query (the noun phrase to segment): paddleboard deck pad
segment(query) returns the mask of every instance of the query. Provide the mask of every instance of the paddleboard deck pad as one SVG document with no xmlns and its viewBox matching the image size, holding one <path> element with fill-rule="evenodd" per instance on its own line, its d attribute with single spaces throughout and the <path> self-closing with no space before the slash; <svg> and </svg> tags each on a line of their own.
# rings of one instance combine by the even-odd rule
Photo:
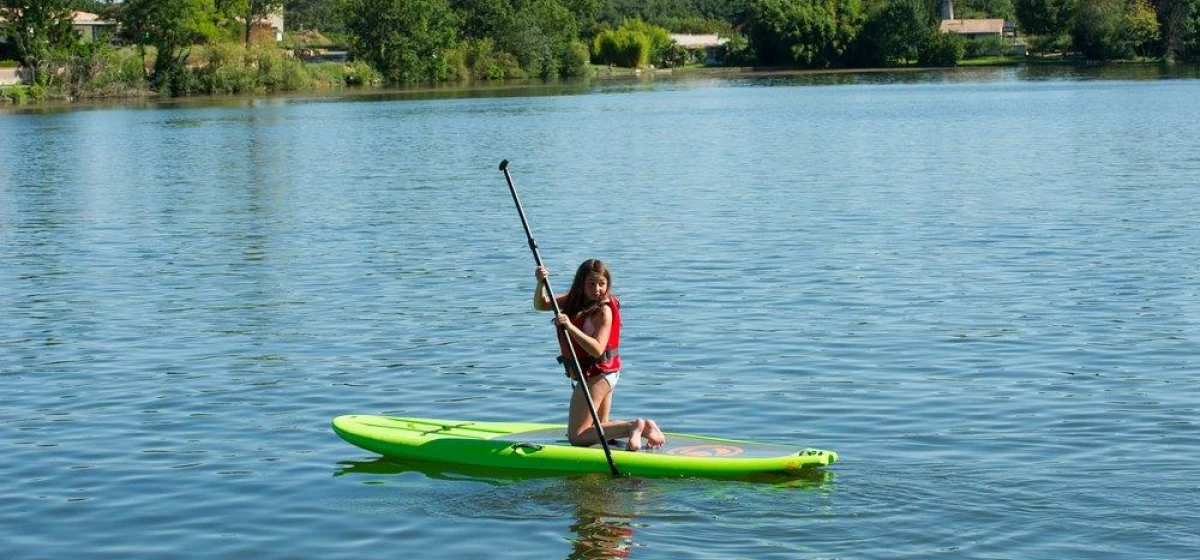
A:
<svg viewBox="0 0 1200 560">
<path fill-rule="evenodd" d="M 565 425 L 530 423 L 459 421 L 367 415 L 345 415 L 333 419 L 333 429 L 341 438 L 354 445 L 387 457 L 417 461 L 491 468 L 564 473 L 609 473 L 610 469 L 602 446 L 576 447 L 567 442 Z M 625 451 L 623 441 L 610 445 L 614 462 L 622 475 L 653 477 L 697 476 L 733 478 L 761 474 L 795 474 L 834 463 L 838 455 L 826 450 L 671 433 L 666 433 L 667 444 L 655 449 L 644 448 L 635 452 Z"/>
</svg>

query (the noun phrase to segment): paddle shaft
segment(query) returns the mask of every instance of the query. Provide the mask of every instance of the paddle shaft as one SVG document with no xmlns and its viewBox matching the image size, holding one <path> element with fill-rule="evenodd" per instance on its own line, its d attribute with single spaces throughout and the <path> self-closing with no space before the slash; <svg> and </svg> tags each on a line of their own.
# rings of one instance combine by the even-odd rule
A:
<svg viewBox="0 0 1200 560">
<path fill-rule="evenodd" d="M 564 365 L 569 376 L 571 370 L 569 365 L 573 364 L 580 377 L 579 383 L 596 431 L 612 473 L 615 478 L 620 476 L 595 406 L 586 379 L 584 378 L 576 350 L 564 325 L 557 325 L 559 335 L 565 337 L 570 359 L 569 363 L 564 360 Z M 508 169 L 508 160 L 503 160 L 498 167 L 504 175 L 524 229 L 531 252 L 538 267 L 544 266 L 537 244 L 533 235 L 521 203 L 513 180 Z M 562 312 L 555 295 L 548 277 L 543 279 L 556 317 Z"/>
</svg>

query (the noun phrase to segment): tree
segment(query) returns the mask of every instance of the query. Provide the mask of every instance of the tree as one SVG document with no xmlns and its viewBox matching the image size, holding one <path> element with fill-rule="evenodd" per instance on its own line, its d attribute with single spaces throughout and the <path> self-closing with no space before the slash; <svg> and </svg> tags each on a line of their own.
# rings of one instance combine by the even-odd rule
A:
<svg viewBox="0 0 1200 560">
<path fill-rule="evenodd" d="M 796 65 L 810 67 L 828 67 L 842 64 L 849 48 L 857 36 L 865 18 L 860 0 L 751 0 L 748 13 L 748 37 L 762 64 L 770 65 Z"/>
<path fill-rule="evenodd" d="M 954 4 L 955 17 L 960 19 L 973 18 L 996 18 L 1011 19 L 1015 17 L 1014 5 L 1012 0 L 960 0 Z"/>
<path fill-rule="evenodd" d="M 1160 20 L 1160 28 L 1163 36 L 1164 54 L 1168 60 L 1174 60 L 1178 58 L 1200 58 L 1200 0 L 1154 0 Z"/>
<path fill-rule="evenodd" d="M 284 0 L 283 5 L 287 26 L 291 29 L 305 29 L 325 31 L 337 28 L 339 24 L 336 20 L 335 2 L 328 0 Z"/>
<path fill-rule="evenodd" d="M 342 13 L 349 40 L 350 53 L 355 57 L 366 61 L 379 71 L 387 81 L 394 83 L 443 80 L 447 77 L 449 68 L 445 54 L 457 38 L 457 20 L 447 0 L 343 0 Z"/>
<path fill-rule="evenodd" d="M 1148 56 L 1149 49 L 1158 43 L 1161 38 L 1158 16 L 1153 6 L 1146 0 L 1133 0 L 1129 5 L 1125 17 L 1125 28 L 1126 38 L 1137 55 L 1144 57 Z"/>
<path fill-rule="evenodd" d="M 1026 33 L 1038 35 L 1056 35 L 1064 32 L 1068 27 L 1073 17 L 1073 8 L 1076 0 L 1015 0 L 1014 7 L 1015 15 L 1022 28 Z"/>
<path fill-rule="evenodd" d="M 0 0 L 0 35 L 6 35 L 15 48 L 16 54 L 22 63 L 36 70 L 39 64 L 53 51 L 71 47 L 76 43 L 76 37 L 73 33 L 71 23 L 72 17 L 71 0 Z"/>
<path fill-rule="evenodd" d="M 1132 53 L 1132 48 L 1126 39 L 1124 27 L 1125 19 L 1125 0 L 1088 0 L 1079 2 L 1071 32 L 1075 48 L 1089 59 L 1104 60 L 1129 57 Z"/>
<path fill-rule="evenodd" d="M 921 50 L 918 56 L 918 65 L 923 66 L 956 66 L 963 57 L 965 52 L 965 39 L 957 33 L 944 33 L 936 31 L 931 34 L 928 42 Z"/>
<path fill-rule="evenodd" d="M 936 32 L 910 1 L 895 1 L 868 17 L 858 37 L 858 46 L 861 60 L 871 66 L 887 67 L 901 65 L 917 61 L 923 47 L 930 42 L 931 35 Z"/>
<path fill-rule="evenodd" d="M 155 47 L 156 51 L 151 83 L 161 93 L 181 96 L 189 91 L 186 64 L 192 45 L 216 35 L 215 20 L 217 13 L 213 0 L 126 0 L 120 12 L 119 20 L 130 40 L 143 48 L 148 45 Z"/>
<path fill-rule="evenodd" d="M 244 19 L 244 32 L 243 39 L 244 45 L 249 46 L 253 27 L 256 23 L 265 19 L 277 10 L 283 9 L 284 0 L 217 0 L 217 6 L 220 11 L 232 17 Z"/>
<path fill-rule="evenodd" d="M 649 63 L 657 65 L 661 65 L 665 56 L 673 41 L 670 35 L 670 31 L 663 27 L 651 24 L 636 18 L 622 22 L 621 28 L 642 34 L 648 38 L 650 42 Z"/>
<path fill-rule="evenodd" d="M 503 28 L 497 30 L 495 39 L 500 49 L 515 56 L 523 69 L 531 75 L 546 78 L 556 77 L 559 73 L 560 61 L 566 59 L 570 44 L 579 36 L 579 28 L 574 14 L 556 0 L 519 1 L 513 6 L 511 14 Z"/>
<path fill-rule="evenodd" d="M 513 18 L 514 8 L 509 0 L 451 0 L 450 4 L 458 17 L 460 34 L 465 39 L 497 38 Z"/>
</svg>

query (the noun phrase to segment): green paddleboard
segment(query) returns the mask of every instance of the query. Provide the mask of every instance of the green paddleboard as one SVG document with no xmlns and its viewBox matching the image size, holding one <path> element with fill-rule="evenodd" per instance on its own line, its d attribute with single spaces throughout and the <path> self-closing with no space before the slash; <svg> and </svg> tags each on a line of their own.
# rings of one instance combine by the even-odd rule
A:
<svg viewBox="0 0 1200 560">
<path fill-rule="evenodd" d="M 364 415 L 346 415 L 333 419 L 333 430 L 349 443 L 387 457 L 416 461 L 535 472 L 582 473 L 609 473 L 610 469 L 602 447 L 576 447 L 568 444 L 565 425 L 529 423 L 460 421 Z M 622 444 L 611 446 L 613 460 L 621 474 L 648 477 L 694 476 L 735 478 L 763 474 L 798 474 L 813 468 L 830 465 L 837 460 L 837 453 L 825 450 L 670 433 L 666 433 L 667 444 L 657 449 L 643 449 L 636 452 L 625 451 Z"/>
</svg>

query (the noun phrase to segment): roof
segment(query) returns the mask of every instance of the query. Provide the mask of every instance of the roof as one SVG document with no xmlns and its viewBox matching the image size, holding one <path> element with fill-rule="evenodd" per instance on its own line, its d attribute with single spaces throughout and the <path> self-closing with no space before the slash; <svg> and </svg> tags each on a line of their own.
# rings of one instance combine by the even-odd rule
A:
<svg viewBox="0 0 1200 560">
<path fill-rule="evenodd" d="M 688 34 L 670 34 L 671 39 L 684 48 L 703 48 L 720 46 L 728 42 L 729 38 L 721 38 L 716 34 L 706 34 L 702 35 Z"/>
<path fill-rule="evenodd" d="M 78 11 L 72 11 L 72 25 L 93 26 L 117 25 L 115 21 L 102 19 L 99 15 L 93 13 Z"/>
<path fill-rule="evenodd" d="M 79 25 L 113 25 L 115 22 L 103 20 L 99 15 L 93 13 L 78 11 L 72 11 L 72 24 Z M 6 21 L 4 17 L 0 16 L 0 22 Z"/>
<path fill-rule="evenodd" d="M 1005 19 L 955 19 L 953 20 L 942 20 L 940 24 L 940 32 L 950 32 L 962 34 L 1002 34 L 1005 27 Z"/>
</svg>

